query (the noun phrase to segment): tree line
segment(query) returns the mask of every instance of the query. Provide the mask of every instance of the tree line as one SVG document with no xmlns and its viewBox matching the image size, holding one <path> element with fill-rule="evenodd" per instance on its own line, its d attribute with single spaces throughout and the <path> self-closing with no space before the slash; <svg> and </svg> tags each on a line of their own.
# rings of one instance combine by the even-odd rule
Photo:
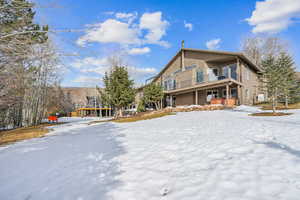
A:
<svg viewBox="0 0 300 200">
<path fill-rule="evenodd" d="M 60 61 L 53 44 L 49 38 L 47 33 L 49 26 L 41 26 L 33 22 L 35 14 L 33 10 L 34 4 L 26 0 L 0 0 L 0 92 L 0 128 L 15 128 L 25 126 L 38 125 L 50 110 L 60 106 L 60 101 L 62 93 L 59 83 L 60 78 L 57 72 Z"/>
</svg>

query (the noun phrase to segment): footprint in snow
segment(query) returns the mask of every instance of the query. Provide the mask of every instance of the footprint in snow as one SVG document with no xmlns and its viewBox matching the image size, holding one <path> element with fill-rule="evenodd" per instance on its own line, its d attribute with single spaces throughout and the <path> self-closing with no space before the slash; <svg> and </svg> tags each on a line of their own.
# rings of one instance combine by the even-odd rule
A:
<svg viewBox="0 0 300 200">
<path fill-rule="evenodd" d="M 170 189 L 168 188 L 163 188 L 160 192 L 160 193 L 162 196 L 166 196 L 170 191 Z"/>
</svg>

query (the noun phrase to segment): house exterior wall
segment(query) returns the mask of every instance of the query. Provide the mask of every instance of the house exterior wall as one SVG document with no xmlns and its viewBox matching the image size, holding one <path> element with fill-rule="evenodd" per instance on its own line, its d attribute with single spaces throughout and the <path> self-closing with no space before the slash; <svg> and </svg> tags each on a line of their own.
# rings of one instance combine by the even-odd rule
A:
<svg viewBox="0 0 300 200">
<path fill-rule="evenodd" d="M 237 77 L 236 81 L 240 83 L 241 86 L 236 86 L 240 104 L 246 104 L 250 105 L 256 102 L 258 93 L 260 95 L 259 87 L 259 83 L 257 71 L 250 67 L 243 60 L 236 55 L 217 53 L 205 53 L 194 51 L 185 50 L 178 53 L 172 60 L 160 75 L 155 80 L 155 82 L 164 86 L 166 80 L 171 80 L 176 82 L 176 88 L 170 89 L 171 91 L 177 89 L 183 89 L 189 87 L 197 87 L 198 84 L 196 80 L 196 73 L 200 68 L 203 72 L 203 76 L 204 82 L 209 82 L 209 68 L 219 68 L 219 72 L 222 73 L 222 67 L 228 65 L 233 64 L 237 64 L 237 72 L 236 70 Z M 191 91 L 184 93 L 184 91 L 180 94 L 176 94 L 176 105 L 190 105 L 196 103 L 195 96 L 196 95 L 195 91 L 191 92 Z M 206 99 L 206 94 L 207 90 L 198 90 L 198 104 L 207 104 Z M 218 87 L 219 96 L 222 97 L 222 89 Z M 184 53 L 184 59 L 182 59 L 182 53 Z"/>
<path fill-rule="evenodd" d="M 194 92 L 190 92 L 188 93 L 176 95 L 176 106 L 189 105 L 194 105 L 195 103 L 195 94 Z"/>
<path fill-rule="evenodd" d="M 241 90 L 243 98 L 243 102 L 242 103 L 247 105 L 251 105 L 257 101 L 257 95 L 260 93 L 259 88 L 259 82 L 257 73 L 252 70 L 247 64 L 243 63 L 240 64 L 241 68 L 241 81 L 243 84 L 242 90 Z"/>
</svg>

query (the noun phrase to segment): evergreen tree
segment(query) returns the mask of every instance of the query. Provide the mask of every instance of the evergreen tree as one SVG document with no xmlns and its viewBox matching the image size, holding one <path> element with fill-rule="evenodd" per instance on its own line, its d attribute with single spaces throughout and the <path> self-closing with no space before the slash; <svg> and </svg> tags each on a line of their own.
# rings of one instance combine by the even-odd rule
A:
<svg viewBox="0 0 300 200">
<path fill-rule="evenodd" d="M 276 107 L 278 99 L 279 94 L 282 88 L 282 71 L 283 71 L 276 62 L 275 58 L 273 56 L 269 56 L 264 60 L 263 60 L 261 65 L 263 70 L 262 75 L 260 78 L 262 83 L 262 89 L 266 91 L 271 99 L 272 103 L 272 109 L 275 114 L 276 110 Z"/>
<path fill-rule="evenodd" d="M 106 73 L 103 79 L 104 84 L 105 86 L 104 90 L 99 90 L 102 100 L 106 105 L 110 105 L 117 109 L 116 115 L 122 117 L 122 115 L 124 108 L 134 102 L 135 98 L 135 90 L 133 87 L 134 83 L 133 80 L 130 80 L 129 77 L 126 67 L 120 66 L 113 66 L 111 71 L 110 74 Z"/>
<path fill-rule="evenodd" d="M 48 26 L 41 27 L 33 22 L 35 14 L 33 10 L 34 4 L 26 0 L 0 0 L 0 28 L 1 26 L 0 38 L 11 34 L 11 36 L 0 40 L 2 44 L 2 42 L 8 42 L 13 39 L 18 39 L 19 42 L 24 42 L 27 44 L 44 43 L 48 38 L 46 32 L 40 32 L 48 30 Z"/>
<path fill-rule="evenodd" d="M 284 99 L 286 109 L 288 106 L 289 101 L 298 93 L 294 91 L 297 90 L 298 86 L 297 88 L 296 72 L 294 67 L 294 63 L 292 57 L 288 55 L 289 54 L 282 52 L 284 53 L 281 53 L 276 62 L 277 67 L 280 69 L 280 77 L 281 81 L 280 85 L 281 89 L 281 95 Z"/>
<path fill-rule="evenodd" d="M 146 86 L 145 87 L 143 91 L 144 94 L 143 98 L 143 102 L 147 104 L 151 103 L 155 105 L 156 109 L 161 109 L 160 102 L 162 99 L 164 95 L 163 93 L 163 89 L 161 85 L 155 83 L 151 83 Z"/>
</svg>

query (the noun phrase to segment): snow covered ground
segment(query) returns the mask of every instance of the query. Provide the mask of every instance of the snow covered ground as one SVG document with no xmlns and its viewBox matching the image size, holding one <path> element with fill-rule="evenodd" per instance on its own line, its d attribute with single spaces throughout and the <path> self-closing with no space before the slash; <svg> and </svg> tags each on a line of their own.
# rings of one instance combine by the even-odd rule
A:
<svg viewBox="0 0 300 200">
<path fill-rule="evenodd" d="M 300 110 L 290 110 L 294 115 L 278 117 L 252 117 L 247 115 L 256 108 L 241 107 L 236 110 L 188 112 L 156 119 L 136 122 L 119 124 L 110 122 L 90 125 L 85 121 L 81 120 L 55 127 L 48 137 L 28 140 L 5 147 L 0 147 L 0 199 L 17 200 L 65 199 L 70 200 L 118 199 L 151 200 L 195 199 L 212 200 L 274 200 L 299 200 L 300 196 Z"/>
</svg>

